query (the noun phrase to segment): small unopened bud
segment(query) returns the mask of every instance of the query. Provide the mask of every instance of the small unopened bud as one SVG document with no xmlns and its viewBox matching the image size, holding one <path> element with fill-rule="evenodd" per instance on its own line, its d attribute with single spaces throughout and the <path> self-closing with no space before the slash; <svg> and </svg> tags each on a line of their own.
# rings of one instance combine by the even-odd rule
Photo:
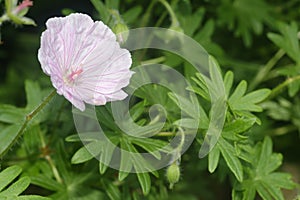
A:
<svg viewBox="0 0 300 200">
<path fill-rule="evenodd" d="M 172 189 L 173 189 L 174 184 L 178 182 L 180 177 L 180 169 L 176 162 L 172 164 L 167 168 L 167 170 L 166 174 L 169 184 L 170 182 L 169 188 Z"/>
<path fill-rule="evenodd" d="M 117 23 L 112 29 L 116 35 L 117 37 L 118 42 L 121 44 L 125 43 L 128 37 L 129 33 L 129 31 L 127 25 L 123 23 Z"/>
</svg>

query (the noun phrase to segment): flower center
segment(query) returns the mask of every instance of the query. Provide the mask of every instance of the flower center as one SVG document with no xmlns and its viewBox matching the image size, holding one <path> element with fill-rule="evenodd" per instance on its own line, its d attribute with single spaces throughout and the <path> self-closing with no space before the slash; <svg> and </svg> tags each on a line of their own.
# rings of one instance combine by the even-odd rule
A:
<svg viewBox="0 0 300 200">
<path fill-rule="evenodd" d="M 64 77 L 64 82 L 67 84 L 72 84 L 74 81 L 83 71 L 84 70 L 80 69 L 76 71 L 72 71 L 70 75 L 69 73 L 69 75 Z"/>
</svg>

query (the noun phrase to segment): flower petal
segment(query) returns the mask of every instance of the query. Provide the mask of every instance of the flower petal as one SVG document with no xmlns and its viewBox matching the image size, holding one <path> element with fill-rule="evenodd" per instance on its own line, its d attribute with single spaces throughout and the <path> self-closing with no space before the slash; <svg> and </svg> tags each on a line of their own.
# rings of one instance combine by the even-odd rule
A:
<svg viewBox="0 0 300 200">
<path fill-rule="evenodd" d="M 76 13 L 65 17 L 55 17 L 50 19 L 46 22 L 47 30 L 42 33 L 41 40 L 41 46 L 38 52 L 38 58 L 41 64 L 42 70 L 51 77 L 52 84 L 57 90 L 58 94 L 64 95 L 74 106 L 81 110 L 85 109 L 84 102 L 94 105 L 104 105 L 108 101 L 119 100 L 123 99 L 127 96 L 125 92 L 120 89 L 127 86 L 133 73 L 129 69 L 132 63 L 131 56 L 129 52 L 125 49 L 121 49 L 112 31 L 104 24 L 100 21 L 94 22 L 88 15 Z"/>
</svg>

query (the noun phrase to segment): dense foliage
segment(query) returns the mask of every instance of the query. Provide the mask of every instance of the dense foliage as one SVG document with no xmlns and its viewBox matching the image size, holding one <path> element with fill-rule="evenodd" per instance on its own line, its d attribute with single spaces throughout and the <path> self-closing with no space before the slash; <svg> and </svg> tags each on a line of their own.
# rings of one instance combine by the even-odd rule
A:
<svg viewBox="0 0 300 200">
<path fill-rule="evenodd" d="M 268 200 L 299 199 L 300 159 L 300 60 L 299 37 L 300 3 L 296 0 L 287 1 L 247 0 L 207 0 L 203 1 L 183 0 L 159 0 L 135 1 L 131 0 L 49 1 L 34 1 L 32 6 L 27 1 L 26 8 L 16 9 L 21 3 L 14 0 L 0 0 L 3 15 L 0 19 L 1 34 L 0 57 L 1 61 L 0 78 L 0 199 L 161 199 L 241 199 L 246 200 L 261 199 Z M 194 39 L 206 49 L 209 54 L 209 67 L 210 79 L 195 70 L 189 62 L 170 52 L 150 49 L 131 52 L 133 61 L 132 69 L 142 64 L 163 64 L 171 67 L 181 73 L 190 82 L 190 86 L 182 89 L 197 95 L 178 99 L 171 91 L 157 84 L 146 85 L 136 90 L 130 102 L 130 117 L 136 124 L 147 127 L 142 132 L 133 128 L 129 136 L 117 124 L 118 119 L 113 118 L 110 103 L 96 107 L 96 115 L 106 136 L 114 145 L 131 152 L 150 152 L 157 160 L 162 155 L 154 150 L 165 147 L 177 132 L 183 135 L 189 135 L 189 129 L 195 126 L 194 116 L 201 114 L 195 140 L 183 155 L 168 167 L 141 173 L 130 173 L 113 169 L 104 164 L 110 161 L 114 155 L 114 148 L 104 141 L 87 135 L 83 138 L 78 136 L 73 119 L 71 104 L 61 96 L 55 94 L 49 78 L 42 71 L 37 59 L 37 51 L 40 45 L 40 36 L 45 27 L 45 21 L 50 17 L 67 15 L 73 12 L 88 13 L 95 20 L 101 20 L 117 33 L 130 29 L 144 27 L 163 27 L 178 31 Z M 199 159 L 199 151 L 212 121 L 219 115 L 218 104 L 226 104 L 225 122 L 220 138 L 206 157 Z M 121 167 L 138 169 L 145 165 L 152 170 L 151 164 L 120 154 Z M 151 117 L 151 106 L 161 104 L 165 111 L 152 114 L 156 117 L 167 117 L 163 125 Z M 221 94 L 224 89 L 224 99 L 215 102 L 211 93 Z M 142 139 L 133 137 L 134 134 L 153 135 Z M 185 118 L 181 118 L 181 110 L 184 114 Z M 172 150 L 164 148 L 165 153 Z M 168 40 L 173 40 L 170 34 Z M 194 110 L 195 103 L 198 110 Z"/>
</svg>

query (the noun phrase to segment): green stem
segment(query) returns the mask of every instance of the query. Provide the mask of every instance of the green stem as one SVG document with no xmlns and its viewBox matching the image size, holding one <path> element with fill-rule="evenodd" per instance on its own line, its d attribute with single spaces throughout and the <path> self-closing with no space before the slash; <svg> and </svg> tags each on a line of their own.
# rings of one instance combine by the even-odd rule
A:
<svg viewBox="0 0 300 200">
<path fill-rule="evenodd" d="M 264 101 L 269 100 L 271 100 L 272 99 L 282 92 L 283 89 L 292 83 L 296 81 L 300 80 L 300 75 L 290 78 L 287 79 L 287 80 L 280 84 L 276 87 L 273 89 L 272 89 L 271 93 L 267 99 Z"/>
<path fill-rule="evenodd" d="M 53 161 L 49 155 L 46 155 L 45 158 L 48 162 L 51 168 L 55 178 L 56 179 L 58 183 L 63 183 L 63 181 L 59 174 L 59 173 Z"/>
<path fill-rule="evenodd" d="M 157 1 L 158 0 L 152 0 L 145 13 L 141 21 L 140 27 L 144 27 L 148 24 L 151 14 L 151 12 L 154 6 Z"/>
<path fill-rule="evenodd" d="M 55 96 L 56 92 L 57 91 L 53 90 L 37 107 L 31 112 L 26 116 L 26 119 L 23 125 L 25 124 L 25 127 L 32 119 L 33 118 L 49 103 L 51 99 Z"/>
<path fill-rule="evenodd" d="M 266 65 L 261 68 L 258 72 L 253 80 L 250 84 L 249 86 L 249 90 L 253 90 L 256 86 L 264 80 L 271 70 L 280 59 L 285 55 L 285 51 L 282 49 L 281 49 L 276 52 L 276 53 L 266 64 Z"/>
<path fill-rule="evenodd" d="M 147 25 L 149 19 L 150 13 L 152 10 L 156 2 L 158 2 L 157 0 L 153 0 L 147 10 L 145 15 L 143 16 L 145 16 L 142 21 L 142 27 L 146 25 Z M 138 62 L 141 62 L 143 58 L 144 58 L 146 54 L 148 49 L 147 48 L 145 49 L 141 52 L 139 53 L 138 51 L 137 54 L 138 55 L 137 58 Z M 167 15 L 167 14 L 165 11 L 160 17 L 155 25 L 155 27 L 159 27 Z M 147 43 L 149 44 L 152 40 L 153 36 L 151 35 L 148 40 Z"/>
<path fill-rule="evenodd" d="M 57 182 L 62 183 L 63 183 L 63 181 L 59 174 L 59 173 L 50 155 L 46 154 L 47 155 L 44 155 L 45 160 L 46 159 L 50 166 L 52 170 L 54 176 L 57 181 Z M 46 149 L 48 148 L 46 143 L 45 140 L 43 133 L 42 134 L 40 130 L 39 133 L 40 139 L 41 141 L 42 149 Z"/>
<path fill-rule="evenodd" d="M 178 27 L 179 26 L 179 22 L 177 18 L 175 13 L 174 12 L 172 8 L 168 2 L 164 0 L 159 0 L 159 2 L 160 2 L 164 5 L 171 17 L 172 22 L 171 25 L 172 26 Z"/>
<path fill-rule="evenodd" d="M 15 138 L 11 143 L 7 149 L 10 149 L 17 141 L 24 132 L 28 125 L 35 116 L 46 106 L 55 95 L 56 93 L 56 91 L 55 90 L 51 92 L 36 108 L 27 115 L 26 115 L 25 119 L 22 124 L 21 127 L 18 132 L 16 137 Z M 0 157 L 4 155 L 7 152 L 5 151 L 0 154 Z"/>
</svg>

